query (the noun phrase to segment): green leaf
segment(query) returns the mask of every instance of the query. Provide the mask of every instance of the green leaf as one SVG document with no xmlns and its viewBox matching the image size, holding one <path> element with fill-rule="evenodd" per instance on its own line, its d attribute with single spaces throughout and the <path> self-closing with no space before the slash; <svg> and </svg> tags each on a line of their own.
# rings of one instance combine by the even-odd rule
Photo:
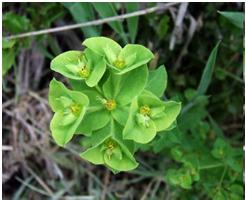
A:
<svg viewBox="0 0 246 200">
<path fill-rule="evenodd" d="M 120 45 L 113 40 L 109 38 L 105 37 L 92 37 L 87 39 L 81 44 L 83 45 L 100 55 L 102 56 L 106 56 L 107 57 L 107 53 L 105 51 L 108 47 L 112 53 L 113 52 L 116 56 L 120 53 L 121 49 L 122 49 Z M 110 56 L 109 54 L 108 56 Z"/>
<path fill-rule="evenodd" d="M 160 39 L 163 39 L 166 35 L 167 32 L 169 28 L 170 17 L 168 15 L 164 15 L 159 23 L 159 24 L 156 31 Z"/>
<path fill-rule="evenodd" d="M 104 74 L 106 70 L 106 64 L 103 58 L 99 56 L 98 56 L 92 51 L 88 49 L 87 49 L 85 54 L 88 60 L 92 60 L 90 68 L 91 68 L 91 71 L 89 77 L 85 80 L 86 84 L 90 87 L 92 87 L 96 86 L 101 79 Z"/>
<path fill-rule="evenodd" d="M 11 40 L 3 39 L 2 42 L 2 48 L 5 49 L 13 48 L 14 44 L 15 44 L 15 40 Z"/>
<path fill-rule="evenodd" d="M 158 153 L 159 152 L 166 148 L 170 148 L 175 145 L 181 143 L 180 134 L 180 132 L 178 128 L 175 128 L 169 131 L 165 131 L 161 132 L 158 134 L 159 138 L 155 141 L 155 144 L 153 148 L 154 148 L 154 152 Z"/>
<path fill-rule="evenodd" d="M 139 17 L 137 16 L 135 17 L 127 18 L 127 24 L 130 37 L 132 43 L 136 42 L 135 41 L 136 36 L 138 29 L 138 21 Z M 126 9 L 128 13 L 130 13 L 138 10 L 139 4 L 138 2 L 130 2 L 126 3 Z"/>
<path fill-rule="evenodd" d="M 237 27 L 241 29 L 243 29 L 244 25 L 244 13 L 242 12 L 229 12 L 223 11 L 219 11 L 217 12 L 226 18 L 233 24 Z"/>
<path fill-rule="evenodd" d="M 103 86 L 103 91 L 105 95 L 106 98 L 111 99 L 115 99 L 117 104 L 119 103 L 121 105 L 125 105 L 131 102 L 133 98 L 140 94 L 143 90 L 146 84 L 147 80 L 148 72 L 146 64 L 132 71 L 123 75 L 117 75 L 112 73 L 109 77 L 108 79 Z"/>
<path fill-rule="evenodd" d="M 128 118 L 129 112 L 129 108 L 124 106 L 118 106 L 117 109 L 116 109 L 112 111 L 111 112 L 112 115 L 115 120 L 120 124 L 124 126 L 125 125 Z"/>
<path fill-rule="evenodd" d="M 62 110 L 56 112 L 53 117 L 50 124 L 50 128 L 52 133 L 52 136 L 57 144 L 60 146 L 63 146 L 71 140 L 77 128 L 77 127 L 82 119 L 84 114 L 84 111 L 82 111 L 79 117 L 71 124 L 65 126 L 65 125 L 61 123 L 63 121 L 64 115 Z"/>
<path fill-rule="evenodd" d="M 129 71 L 141 66 L 148 63 L 150 60 L 154 58 L 154 56 L 152 52 L 148 49 L 141 45 L 133 44 L 127 44 L 122 50 L 119 55 L 119 59 L 120 58 L 125 61 L 126 65 L 123 69 L 118 72 L 118 74 L 123 74 L 129 72 Z M 133 56 L 134 54 L 134 58 Z M 132 60 L 129 60 L 130 59 Z"/>
<path fill-rule="evenodd" d="M 116 156 L 115 157 L 114 153 L 110 159 L 109 158 L 105 153 L 104 156 L 105 164 L 113 169 L 117 170 L 118 171 L 129 171 L 135 169 L 138 165 L 138 163 L 136 161 L 129 158 L 124 154 L 123 155 L 121 159 Z"/>
<path fill-rule="evenodd" d="M 218 48 L 220 44 L 220 40 L 213 49 L 212 52 L 211 52 L 205 67 L 203 71 L 203 72 L 197 91 L 199 96 L 200 95 L 205 94 L 208 88 L 211 81 L 212 76 L 214 69 L 214 67 L 217 55 Z"/>
<path fill-rule="evenodd" d="M 156 70 L 152 70 L 149 72 L 149 76 L 147 86 L 146 84 L 146 89 L 150 91 L 157 96 L 160 97 L 162 96 L 166 88 L 167 84 L 167 73 L 164 65 L 159 66 Z"/>
<path fill-rule="evenodd" d="M 92 132 L 91 145 L 97 145 L 91 148 L 90 148 L 81 154 L 81 157 L 95 164 L 104 164 L 114 171 L 128 171 L 133 169 L 137 167 L 138 165 L 137 163 L 129 151 L 125 146 L 123 143 L 118 142 L 119 138 L 115 139 L 115 132 L 122 130 L 118 128 L 117 129 L 113 121 L 111 121 L 106 127 L 96 132 Z M 108 141 L 112 141 L 109 149 L 108 145 Z"/>
<path fill-rule="evenodd" d="M 164 130 L 169 128 L 176 119 L 179 114 L 181 110 L 181 103 L 180 103 L 173 101 L 167 101 L 163 103 L 165 104 L 164 105 L 165 109 L 162 115 L 158 116 L 158 117 L 153 119 L 156 126 L 158 132 L 159 131 Z"/>
<path fill-rule="evenodd" d="M 73 17 L 74 20 L 78 23 L 90 21 L 95 20 L 95 14 L 93 8 L 93 7 L 90 3 L 70 2 L 65 2 L 63 3 L 62 3 L 69 11 Z M 100 31 L 98 27 L 96 26 L 88 26 L 90 27 L 85 27 L 81 28 L 81 29 L 85 35 L 85 37 L 89 37 L 96 36 L 100 35 Z"/>
<path fill-rule="evenodd" d="M 137 123 L 137 116 L 138 106 L 136 98 L 131 105 L 129 117 L 123 131 L 123 138 L 126 139 L 133 140 L 136 142 L 144 144 L 150 142 L 155 137 L 156 133 L 156 128 L 154 123 L 151 119 L 150 121 L 149 119 L 148 126 L 144 126 Z"/>
<path fill-rule="evenodd" d="M 30 21 L 26 16 L 22 16 L 14 13 L 12 12 L 8 12 L 3 15 L 3 26 L 5 30 L 7 30 L 12 33 L 18 33 L 27 31 L 30 27 Z"/>
<path fill-rule="evenodd" d="M 97 92 L 92 90 L 83 90 L 83 94 L 84 93 L 89 97 L 90 103 L 90 104 L 85 115 L 76 132 L 80 133 L 81 134 L 87 134 L 95 130 L 97 130 L 105 126 L 109 122 L 110 118 L 110 112 L 107 110 L 106 110 L 104 106 L 98 99 L 98 98 L 102 96 Z"/>
<path fill-rule="evenodd" d="M 71 140 L 76 130 L 83 118 L 85 113 L 86 107 L 88 106 L 89 102 L 88 98 L 82 92 L 72 91 L 68 89 L 60 82 L 54 79 L 50 82 L 49 97 L 49 103 L 52 109 L 55 113 L 51 121 L 50 126 L 52 134 L 54 139 L 58 145 L 63 146 Z M 73 114 L 71 106 L 74 106 L 76 103 L 76 109 Z"/>
<path fill-rule="evenodd" d="M 115 16 L 117 16 L 117 12 L 113 4 L 114 3 L 100 3 L 96 2 L 98 3 L 92 3 L 94 7 L 102 19 L 103 18 Z M 119 21 L 113 21 L 108 23 L 111 28 L 120 35 L 122 39 L 123 39 L 126 44 L 127 42 L 127 38 L 124 31 L 122 23 Z"/>
<path fill-rule="evenodd" d="M 2 76 L 4 76 L 13 65 L 15 61 L 15 52 L 13 48 L 9 49 L 3 49 L 2 52 Z"/>
<path fill-rule="evenodd" d="M 110 118 L 109 112 L 105 109 L 99 109 L 92 112 L 87 112 L 84 117 L 82 121 L 79 125 L 76 132 L 80 133 L 81 134 L 88 134 L 93 131 L 102 128 L 109 122 Z"/>
<path fill-rule="evenodd" d="M 89 100 L 87 96 L 80 92 L 76 91 L 72 91 L 66 88 L 64 84 L 58 81 L 54 78 L 53 78 L 49 86 L 49 103 L 53 111 L 55 112 L 64 108 L 64 106 L 60 100 L 59 98 L 62 97 L 66 97 L 71 99 L 75 101 L 76 103 L 87 106 L 89 104 Z"/>
<path fill-rule="evenodd" d="M 91 148 L 80 154 L 80 155 L 83 159 L 87 160 L 92 163 L 97 165 L 102 164 L 104 164 L 104 160 L 103 155 L 105 155 L 101 152 L 101 148 L 98 144 L 98 146 Z"/>
<path fill-rule="evenodd" d="M 70 64 L 77 65 L 80 58 L 81 60 L 83 56 L 83 52 L 79 51 L 76 51 L 72 50 L 63 53 L 57 56 L 52 60 L 51 64 L 51 68 L 52 70 L 62 74 L 63 75 L 69 78 L 77 80 L 82 80 L 82 78 L 72 73 L 71 72 L 66 65 L 72 65 Z"/>
<path fill-rule="evenodd" d="M 59 55 L 52 60 L 51 65 L 51 69 L 71 79 L 78 80 L 85 80 L 86 84 L 90 87 L 94 86 L 99 82 L 103 75 L 106 69 L 106 64 L 101 56 L 95 54 L 92 50 L 88 49 L 87 48 L 84 52 L 78 51 L 68 51 Z M 83 72 L 87 74 L 80 74 L 82 69 L 88 70 Z"/>
<path fill-rule="evenodd" d="M 229 146 L 223 139 L 219 138 L 218 138 L 214 144 L 214 147 L 212 151 L 211 152 L 214 157 L 220 159 L 222 159 L 227 156 L 227 155 L 229 151 Z"/>
<path fill-rule="evenodd" d="M 111 129 L 110 131 L 111 126 L 110 122 L 106 124 L 103 128 L 96 130 L 91 133 L 90 137 L 83 138 L 83 140 L 86 140 L 87 146 L 92 147 L 98 146 L 98 145 L 103 143 L 105 140 L 111 136 Z"/>
</svg>

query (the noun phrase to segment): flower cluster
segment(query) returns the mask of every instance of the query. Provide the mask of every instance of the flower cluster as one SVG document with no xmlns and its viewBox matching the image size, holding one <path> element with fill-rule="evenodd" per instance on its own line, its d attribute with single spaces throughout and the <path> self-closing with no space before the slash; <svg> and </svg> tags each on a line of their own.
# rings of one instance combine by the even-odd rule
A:
<svg viewBox="0 0 246 200">
<path fill-rule="evenodd" d="M 105 37 L 91 37 L 82 43 L 86 47 L 84 51 L 68 51 L 59 55 L 52 60 L 51 65 L 51 69 L 67 77 L 73 89 L 71 90 L 65 87 L 64 84 L 54 79 L 50 82 L 49 97 L 49 102 L 52 109 L 55 113 L 50 125 L 52 136 L 58 145 L 63 146 L 71 140 L 75 134 L 81 134 L 85 136 L 86 145 L 86 149 L 80 156 L 94 164 L 103 164 L 115 172 L 132 170 L 139 166 L 133 155 L 137 151 L 138 144 L 145 144 L 151 142 L 159 131 L 170 129 L 175 126 L 176 119 L 181 109 L 181 104 L 174 101 L 164 101 L 160 99 L 164 91 L 165 79 L 162 87 L 158 88 L 154 87 L 154 80 L 151 73 L 148 69 L 147 64 L 154 56 L 150 50 L 141 45 L 129 44 L 122 48 L 117 42 Z M 166 73 L 163 65 L 157 73 Z"/>
</svg>

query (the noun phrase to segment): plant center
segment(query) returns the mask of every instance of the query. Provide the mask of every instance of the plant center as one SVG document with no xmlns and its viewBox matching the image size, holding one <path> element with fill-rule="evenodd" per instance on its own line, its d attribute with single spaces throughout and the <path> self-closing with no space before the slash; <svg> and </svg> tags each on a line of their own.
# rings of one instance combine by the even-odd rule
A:
<svg viewBox="0 0 246 200">
<path fill-rule="evenodd" d="M 78 74 L 83 78 L 88 78 L 89 74 L 90 76 L 90 71 L 85 67 L 83 67 L 79 69 Z"/>
<path fill-rule="evenodd" d="M 107 110 L 111 111 L 115 109 L 116 108 L 116 104 L 115 100 L 109 99 L 110 100 L 106 100 L 106 102 L 104 104 L 107 109 Z"/>
<path fill-rule="evenodd" d="M 111 139 L 107 139 L 104 144 L 105 144 L 106 148 L 106 152 L 109 158 L 110 159 L 113 152 L 113 150 L 116 146 L 116 142 L 115 141 Z"/>
<path fill-rule="evenodd" d="M 125 61 L 122 59 L 116 59 L 113 64 L 114 64 L 114 66 L 120 69 L 124 68 L 125 66 Z"/>
<path fill-rule="evenodd" d="M 144 105 L 146 106 L 141 106 L 140 109 L 140 114 L 144 115 L 145 116 L 150 116 L 151 112 L 151 110 L 148 106 Z"/>
<path fill-rule="evenodd" d="M 80 113 L 81 109 L 81 107 L 77 104 L 73 104 L 69 107 L 71 111 L 74 115 L 78 115 Z"/>
</svg>

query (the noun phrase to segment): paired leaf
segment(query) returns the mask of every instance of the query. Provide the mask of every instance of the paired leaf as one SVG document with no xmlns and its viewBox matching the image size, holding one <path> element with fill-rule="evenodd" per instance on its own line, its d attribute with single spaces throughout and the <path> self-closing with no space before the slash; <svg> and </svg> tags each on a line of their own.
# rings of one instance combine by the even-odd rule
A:
<svg viewBox="0 0 246 200">
<path fill-rule="evenodd" d="M 102 57 L 96 54 L 92 51 L 88 49 L 87 48 L 84 52 L 78 51 L 68 51 L 59 55 L 52 60 L 51 65 L 51 69 L 71 79 L 76 80 L 85 80 L 86 84 L 90 87 L 94 86 L 99 82 L 103 75 L 106 69 L 106 65 Z"/>
<path fill-rule="evenodd" d="M 118 142 L 119 138 L 115 138 L 115 131 L 121 131 L 120 129 L 116 129 L 113 121 L 111 121 L 107 126 L 99 131 L 93 133 L 91 137 L 102 138 L 98 140 L 94 138 L 93 141 L 98 141 L 98 144 L 95 146 L 90 148 L 81 154 L 81 157 L 93 163 L 94 164 L 103 164 L 107 166 L 112 170 L 115 172 L 116 171 L 128 171 L 133 169 L 137 167 L 137 163 L 132 155 L 122 141 Z"/>
<path fill-rule="evenodd" d="M 130 44 L 126 45 L 122 50 L 121 46 L 112 40 L 108 38 L 102 37 L 95 37 L 87 39 L 83 43 L 83 45 L 100 55 L 105 57 L 106 61 L 110 68 L 112 68 L 113 72 L 121 75 L 126 73 L 132 70 L 148 63 L 154 56 L 152 52 L 148 49 L 141 45 Z"/>
<path fill-rule="evenodd" d="M 53 79 L 50 84 L 49 97 L 49 103 L 52 109 L 55 113 L 51 121 L 50 127 L 51 129 L 52 135 L 54 139 L 58 145 L 63 146 L 71 140 L 85 113 L 85 110 L 89 103 L 87 96 L 80 92 L 72 91 L 68 89 L 60 82 Z"/>
<path fill-rule="evenodd" d="M 111 99 L 115 99 L 117 104 L 118 103 L 121 105 L 125 105 L 131 102 L 133 98 L 139 95 L 143 90 L 146 84 L 148 76 L 148 70 L 146 65 L 144 65 L 132 71 L 123 75 L 110 74 L 109 78 L 108 79 L 103 86 L 103 91 L 106 98 Z"/>
<path fill-rule="evenodd" d="M 123 135 L 124 139 L 130 139 L 135 141 L 139 143 L 147 143 L 154 139 L 156 132 L 169 129 L 175 121 L 181 109 L 181 104 L 176 102 L 172 101 L 163 102 L 154 95 L 148 91 L 144 91 L 138 98 L 133 101 L 131 105 L 129 117 L 127 121 L 126 125 L 123 131 Z"/>
<path fill-rule="evenodd" d="M 152 70 L 149 72 L 149 76 L 147 86 L 146 84 L 146 89 L 150 91 L 157 96 L 160 97 L 162 96 L 166 88 L 167 84 L 167 73 L 164 65 L 159 66 L 156 70 Z"/>
<path fill-rule="evenodd" d="M 114 52 L 115 55 L 119 54 L 122 48 L 121 47 L 118 43 L 113 40 L 109 38 L 103 37 L 92 37 L 87 39 L 81 44 L 83 45 L 100 55 L 102 56 L 106 56 L 105 49 L 110 48 L 110 51 Z"/>
</svg>

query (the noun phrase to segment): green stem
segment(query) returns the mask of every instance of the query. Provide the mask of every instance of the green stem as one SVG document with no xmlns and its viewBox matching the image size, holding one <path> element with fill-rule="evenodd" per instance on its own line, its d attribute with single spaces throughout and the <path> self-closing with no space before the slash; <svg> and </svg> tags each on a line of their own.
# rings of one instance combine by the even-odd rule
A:
<svg viewBox="0 0 246 200">
<path fill-rule="evenodd" d="M 199 167 L 199 170 L 204 170 L 214 168 L 221 167 L 224 165 L 221 163 L 217 164 L 216 164 L 204 166 Z"/>
<path fill-rule="evenodd" d="M 102 91 L 98 85 L 96 85 L 95 88 L 101 95 L 102 93 Z"/>
<path fill-rule="evenodd" d="M 217 68 L 219 69 L 217 70 L 222 72 L 227 76 L 243 84 L 244 82 L 242 79 L 230 72 L 221 68 Z"/>
<path fill-rule="evenodd" d="M 228 167 L 226 165 L 224 169 L 224 170 L 220 179 L 220 181 L 218 185 L 218 188 L 220 188 L 224 179 L 226 172 Z"/>
</svg>

